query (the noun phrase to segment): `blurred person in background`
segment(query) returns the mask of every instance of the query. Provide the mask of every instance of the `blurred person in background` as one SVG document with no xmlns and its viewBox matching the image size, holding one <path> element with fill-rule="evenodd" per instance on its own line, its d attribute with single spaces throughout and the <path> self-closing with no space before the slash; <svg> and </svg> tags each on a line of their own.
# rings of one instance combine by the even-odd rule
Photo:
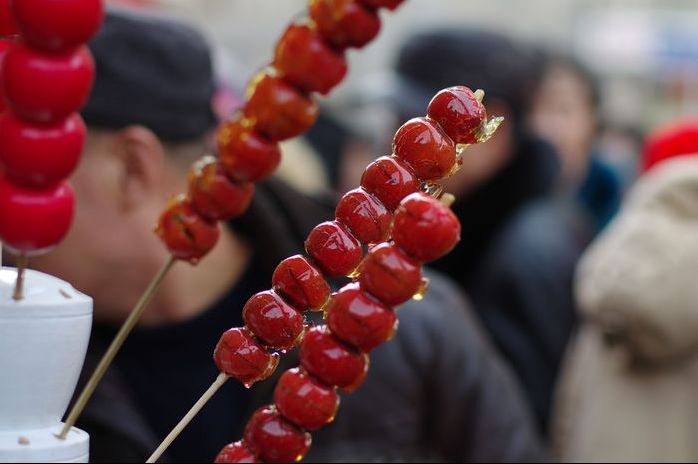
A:
<svg viewBox="0 0 698 464">
<path fill-rule="evenodd" d="M 210 51 L 200 34 L 184 24 L 141 14 L 110 11 L 98 36 L 89 44 L 97 65 L 96 85 L 83 113 L 89 132 L 85 155 L 72 180 L 77 200 L 75 223 L 65 241 L 50 254 L 32 261 L 36 268 L 63 278 L 95 299 L 94 327 L 83 374 L 88 376 L 152 276 L 169 255 L 151 229 L 171 195 L 185 190 L 188 166 L 210 148 L 207 142 L 217 123 L 211 108 L 215 90 Z M 372 352 L 370 372 L 363 387 L 344 397 L 336 422 L 316 433 L 308 461 L 468 461 L 507 462 L 541 460 L 544 454 L 532 420 L 514 377 L 487 341 L 457 289 L 445 279 L 430 273 L 431 287 L 422 303 L 409 302 L 400 310 L 400 328 L 395 339 Z M 175 265 L 90 401 L 78 425 L 89 433 L 92 461 L 143 462 L 218 374 L 211 354 L 221 334 L 230 327 L 242 327 L 241 308 L 250 295 L 268 288 L 272 271 L 281 259 L 303 251 L 303 241 L 313 226 L 334 216 L 332 206 L 303 195 L 275 179 L 258 184 L 253 202 L 247 214 L 222 229 L 218 245 L 195 268 L 183 263 Z M 174 462 L 209 462 L 224 445 L 240 438 L 245 422 L 256 408 L 270 402 L 277 375 L 298 363 L 296 351 L 285 355 L 274 377 L 250 389 L 229 380 L 168 450 L 163 460 Z"/>
<path fill-rule="evenodd" d="M 583 322 L 566 362 L 556 406 L 555 423 L 555 445 L 561 459 L 570 462 L 695 462 L 698 458 L 698 306 L 698 287 L 695 279 L 698 262 L 698 119 L 673 124 L 656 132 L 648 138 L 643 154 L 643 175 L 631 190 L 618 216 L 592 245 L 581 260 L 576 277 L 576 294 Z"/>
<path fill-rule="evenodd" d="M 487 143 L 470 147 L 465 151 L 461 170 L 445 183 L 448 190 L 456 195 L 454 210 L 462 222 L 462 241 L 450 255 L 435 263 L 434 267 L 454 279 L 469 295 L 478 314 L 500 350 L 511 363 L 523 386 L 541 431 L 545 431 L 559 364 L 575 321 L 571 288 L 573 271 L 579 255 L 590 238 L 590 227 L 574 202 L 558 197 L 559 159 L 553 147 L 528 131 L 524 122 L 540 72 L 540 54 L 531 48 L 495 33 L 461 29 L 437 29 L 413 35 L 400 49 L 392 76 L 385 81 L 393 83 L 374 92 L 374 98 L 386 98 L 400 120 L 423 115 L 430 98 L 440 89 L 456 84 L 486 90 L 485 103 L 490 116 L 504 116 L 505 122 Z"/>
<path fill-rule="evenodd" d="M 554 146 L 560 159 L 561 170 L 558 185 L 563 194 L 572 195 L 590 216 L 597 231 L 602 230 L 619 209 L 622 194 L 621 176 L 603 159 L 603 154 L 598 152 L 597 140 L 600 127 L 599 115 L 600 95 L 595 78 L 580 63 L 569 57 L 548 54 L 544 59 L 542 75 L 535 91 L 531 108 L 526 120 L 533 132 Z"/>
</svg>

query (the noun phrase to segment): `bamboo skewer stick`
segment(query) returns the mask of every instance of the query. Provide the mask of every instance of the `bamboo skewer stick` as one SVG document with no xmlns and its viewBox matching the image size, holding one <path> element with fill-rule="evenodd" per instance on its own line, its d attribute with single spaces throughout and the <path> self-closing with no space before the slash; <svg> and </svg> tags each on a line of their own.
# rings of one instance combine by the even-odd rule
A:
<svg viewBox="0 0 698 464">
<path fill-rule="evenodd" d="M 70 412 L 62 429 L 58 436 L 59 439 L 64 439 L 71 428 L 76 422 L 100 381 L 129 334 L 135 326 L 165 277 L 175 262 L 174 257 L 170 257 L 154 277 L 145 291 L 129 315 L 100 361 L 95 371 L 84 388 Z"/>
<path fill-rule="evenodd" d="M 16 301 L 21 301 L 24 297 L 24 289 L 25 271 L 28 264 L 28 260 L 27 255 L 23 253 L 18 256 L 17 263 L 17 276 L 12 298 Z M 1 248 L 0 253 L 1 255 Z"/>
<path fill-rule="evenodd" d="M 205 405 L 230 377 L 224 373 L 220 373 L 214 382 L 191 408 L 187 413 L 173 429 L 148 459 L 145 463 L 155 463 L 185 428 L 189 423 L 200 411 Z"/>
</svg>

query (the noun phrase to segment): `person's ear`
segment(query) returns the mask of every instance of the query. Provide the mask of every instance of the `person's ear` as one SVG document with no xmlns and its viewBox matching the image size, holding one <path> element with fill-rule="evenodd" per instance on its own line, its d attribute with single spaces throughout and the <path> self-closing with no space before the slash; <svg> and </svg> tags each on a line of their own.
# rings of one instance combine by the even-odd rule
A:
<svg viewBox="0 0 698 464">
<path fill-rule="evenodd" d="M 154 195 L 159 196 L 165 176 L 164 168 L 165 154 L 163 144 L 155 134 L 146 127 L 134 125 L 120 130 L 116 135 L 116 150 L 119 155 L 121 164 L 119 184 L 119 203 L 123 209 L 129 210 L 144 202 L 148 198 Z"/>
</svg>

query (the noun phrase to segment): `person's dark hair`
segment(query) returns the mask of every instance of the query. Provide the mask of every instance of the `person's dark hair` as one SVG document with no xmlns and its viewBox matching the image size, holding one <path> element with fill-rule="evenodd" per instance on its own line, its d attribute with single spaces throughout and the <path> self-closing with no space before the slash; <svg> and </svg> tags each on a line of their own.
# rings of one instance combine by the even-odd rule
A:
<svg viewBox="0 0 698 464">
<path fill-rule="evenodd" d="M 172 20 L 125 10 L 109 10 L 99 34 L 88 44 L 96 62 L 96 79 L 89 101 L 81 112 L 87 124 L 94 127 L 117 129 L 133 124 L 140 124 L 147 127 L 165 141 L 174 143 L 199 139 L 208 133 L 217 123 L 212 108 L 212 103 L 215 87 L 209 46 L 202 35 L 187 25 Z"/>
<path fill-rule="evenodd" d="M 498 100 L 510 108 L 515 118 L 523 116 L 530 106 L 531 93 L 538 80 L 540 69 L 540 53 L 535 49 L 494 32 L 475 30 L 443 28 L 414 35 L 400 48 L 394 67 L 395 72 L 404 83 L 406 88 L 400 90 L 405 94 L 394 100 L 403 116 L 412 117 L 423 113 L 429 98 L 438 90 L 455 85 L 466 85 L 474 90 L 480 88 L 486 91 L 488 101 Z"/>
<path fill-rule="evenodd" d="M 560 67 L 569 71 L 577 77 L 586 87 L 588 91 L 590 100 L 591 109 L 598 110 L 601 103 L 601 93 L 599 79 L 580 61 L 572 56 L 564 54 L 550 52 L 543 55 L 541 74 L 541 79 L 552 69 L 556 67 Z"/>
</svg>

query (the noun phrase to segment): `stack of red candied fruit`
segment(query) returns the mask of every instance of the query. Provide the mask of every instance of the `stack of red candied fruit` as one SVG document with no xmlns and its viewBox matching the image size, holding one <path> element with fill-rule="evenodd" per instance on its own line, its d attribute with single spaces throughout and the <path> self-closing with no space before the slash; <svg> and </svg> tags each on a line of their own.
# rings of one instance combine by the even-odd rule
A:
<svg viewBox="0 0 698 464">
<path fill-rule="evenodd" d="M 392 337 L 398 321 L 394 308 L 418 294 L 423 283 L 421 265 L 447 254 L 460 239 L 460 224 L 446 203 L 420 191 L 425 185 L 450 175 L 458 166 L 457 146 L 479 142 L 488 129 L 486 112 L 477 95 L 465 87 L 454 87 L 439 92 L 430 103 L 427 117 L 410 120 L 397 131 L 393 145 L 393 155 L 376 160 L 365 170 L 361 187 L 346 194 L 338 204 L 335 221 L 320 224 L 311 232 L 306 242 L 306 250 L 311 259 L 295 256 L 282 262 L 272 277 L 272 290 L 254 295 L 243 308 L 246 327 L 230 329 L 221 338 L 214 353 L 214 360 L 222 372 L 247 384 L 266 378 L 275 370 L 279 352 L 300 344 L 301 367 L 286 371 L 280 378 L 274 394 L 274 404 L 257 410 L 246 426 L 243 440 L 226 446 L 217 457 L 217 462 L 289 462 L 301 459 L 309 449 L 311 440 L 309 432 L 333 421 L 338 405 L 337 388 L 350 392 L 362 383 L 367 373 L 369 352 Z M 324 308 L 326 325 L 305 329 L 300 311 Z M 355 280 L 332 295 L 322 273 L 329 277 L 351 275 Z M 368 245 L 369 252 L 364 258 L 362 245 Z"/>
<path fill-rule="evenodd" d="M 280 162 L 280 142 L 305 132 L 315 121 L 319 113 L 313 93 L 326 94 L 342 80 L 347 70 L 346 49 L 363 47 L 378 34 L 381 22 L 377 12 L 381 8 L 395 9 L 403 0 L 309 0 L 309 19 L 290 25 L 277 44 L 272 63 L 254 76 L 248 86 L 245 103 L 239 113 L 219 127 L 217 134 L 218 158 L 208 156 L 195 163 L 190 170 L 187 193 L 174 197 L 158 219 L 156 232 L 170 253 L 170 258 L 155 277 L 121 328 L 68 416 L 61 434 L 63 438 L 78 417 L 104 373 L 139 318 L 162 279 L 176 259 L 195 264 L 214 247 L 219 237 L 219 221 L 231 220 L 243 214 L 248 208 L 253 196 L 254 184 L 272 174 Z M 248 317 L 250 324 L 265 314 L 265 307 L 275 302 L 290 316 L 296 314 L 273 295 L 261 295 L 249 303 Z M 291 345 L 302 321 L 299 315 L 283 335 L 275 335 L 266 341 L 280 349 Z M 256 380 L 255 376 L 248 378 L 241 373 L 239 378 L 247 383 Z M 288 267 L 303 267 L 303 263 L 288 262 Z M 245 337 L 241 333 L 238 343 L 245 343 Z"/>
<path fill-rule="evenodd" d="M 0 61 L 2 65 L 0 103 L 0 205 L 0 240 L 12 251 L 21 255 L 33 255 L 45 252 L 57 244 L 66 234 L 72 221 L 74 202 L 72 190 L 65 180 L 78 165 L 86 135 L 85 125 L 77 112 L 89 95 L 94 76 L 94 61 L 85 44 L 99 28 L 103 17 L 102 0 L 47 0 L 15 1 L 1 0 L 0 5 Z"/>
<path fill-rule="evenodd" d="M 219 128 L 217 137 L 218 159 L 211 157 L 203 159 L 192 168 L 187 195 L 176 196 L 160 217 L 157 232 L 174 258 L 195 263 L 212 249 L 219 236 L 218 221 L 229 220 L 239 216 L 247 210 L 253 195 L 254 184 L 272 174 L 278 166 L 281 157 L 279 142 L 298 136 L 310 128 L 318 116 L 318 108 L 312 93 L 326 95 L 343 79 L 347 72 L 346 49 L 363 47 L 378 34 L 380 28 L 379 7 L 395 9 L 403 0 L 380 1 L 374 0 L 309 0 L 309 19 L 290 25 L 277 43 L 272 63 L 253 77 L 248 86 L 245 103 L 241 111 Z"/>
</svg>

